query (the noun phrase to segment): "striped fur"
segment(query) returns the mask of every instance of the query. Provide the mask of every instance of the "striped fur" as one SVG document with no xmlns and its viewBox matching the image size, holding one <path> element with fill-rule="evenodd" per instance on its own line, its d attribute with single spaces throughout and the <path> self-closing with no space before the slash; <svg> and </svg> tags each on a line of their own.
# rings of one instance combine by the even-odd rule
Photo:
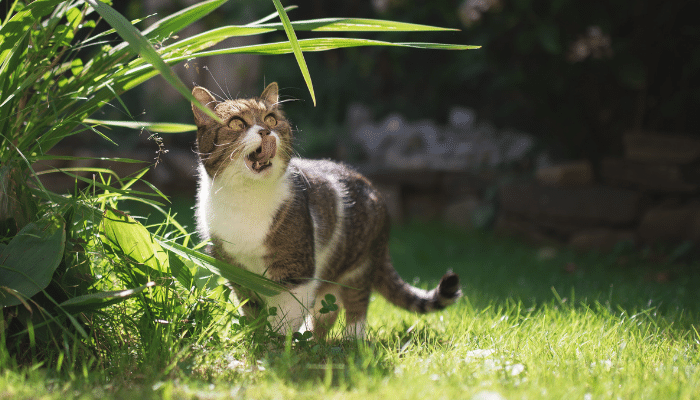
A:
<svg viewBox="0 0 700 400">
<path fill-rule="evenodd" d="M 455 302 L 461 295 L 458 275 L 448 271 L 435 289 L 428 291 L 416 288 L 404 282 L 392 266 L 389 251 L 389 216 L 381 196 L 366 178 L 345 165 L 329 161 L 315 161 L 291 157 L 291 127 L 279 108 L 277 84 L 273 83 L 266 88 L 260 98 L 217 102 L 206 89 L 195 87 L 193 94 L 198 101 L 213 111 L 225 124 L 218 123 L 193 105 L 197 131 L 197 148 L 200 159 L 200 172 L 196 214 L 198 229 L 203 239 L 212 239 L 211 253 L 218 258 L 266 276 L 287 286 L 290 292 L 263 299 L 234 286 L 239 298 L 252 298 L 243 309 L 248 314 L 257 314 L 261 301 L 279 310 L 271 324 L 281 331 L 313 330 L 316 337 L 323 339 L 337 317 L 337 312 L 319 314 L 320 300 L 328 293 L 333 294 L 346 312 L 346 334 L 363 337 L 365 333 L 365 319 L 371 291 L 376 290 L 398 307 L 421 313 L 440 310 Z"/>
</svg>

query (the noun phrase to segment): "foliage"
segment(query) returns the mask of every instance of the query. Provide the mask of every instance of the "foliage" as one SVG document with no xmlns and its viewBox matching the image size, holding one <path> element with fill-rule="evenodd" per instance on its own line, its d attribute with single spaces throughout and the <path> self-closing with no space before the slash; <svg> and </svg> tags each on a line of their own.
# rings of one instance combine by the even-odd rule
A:
<svg viewBox="0 0 700 400">
<path fill-rule="evenodd" d="M 212 325 L 231 326 L 237 308 L 228 301 L 229 290 L 217 285 L 219 276 L 267 296 L 285 290 L 281 285 L 201 253 L 186 230 L 162 208 L 167 197 L 147 181 L 150 192 L 131 189 L 149 168 L 125 177 L 101 168 L 50 170 L 44 173 L 63 173 L 90 186 L 64 196 L 47 191 L 33 168 L 34 162 L 76 158 L 49 155 L 49 150 L 66 138 L 90 132 L 115 145 L 103 126 L 119 125 L 164 132 L 193 130 L 180 124 L 148 124 L 131 121 L 100 121 L 88 118 L 102 107 L 120 107 L 130 116 L 121 95 L 159 73 L 187 99 L 196 103 L 189 90 L 168 66 L 198 56 L 229 53 L 296 54 L 313 98 L 309 72 L 303 62 L 303 52 L 369 45 L 381 45 L 414 48 L 466 49 L 472 46 L 419 43 L 395 43 L 342 38 L 295 39 L 294 30 L 339 31 L 436 30 L 440 28 L 372 20 L 339 19 L 291 22 L 279 0 L 273 0 L 278 12 L 245 26 L 224 26 L 182 39 L 175 34 L 220 7 L 226 0 L 206 0 L 161 19 L 141 32 L 136 27 L 139 21 L 130 22 L 103 0 L 14 0 L 0 28 L 0 303 L 4 309 L 0 332 L 0 368 L 12 357 L 21 362 L 45 360 L 60 371 L 66 362 L 70 369 L 96 362 L 107 370 L 150 361 L 165 375 L 172 369 L 170 350 L 196 344 L 208 339 Z M 289 41 L 207 51 L 210 47 L 229 37 L 278 31 L 284 31 Z M 147 227 L 121 210 L 125 202 L 141 202 L 164 215 L 164 222 Z M 218 333 L 233 337 L 258 330 L 263 320 Z M 113 29 L 99 30 L 102 19 Z M 132 163 L 140 161 L 119 158 L 110 161 Z M 282 23 L 266 22 L 279 15 Z M 92 179 L 79 173 L 91 173 Z"/>
<path fill-rule="evenodd" d="M 620 1 L 580 2 L 568 0 L 437 0 L 433 1 L 403 0 L 376 1 L 348 0 L 340 9 L 347 13 L 462 28 L 462 32 L 441 32 L 433 36 L 439 41 L 467 42 L 483 46 L 481 51 L 416 53 L 387 48 L 370 48 L 308 57 L 307 61 L 317 80 L 328 83 L 317 90 L 318 99 L 327 107 L 305 113 L 311 121 L 300 125 L 337 125 L 343 121 L 349 102 L 361 102 L 371 108 L 376 119 L 398 112 L 412 119 L 447 119 L 450 108 L 457 105 L 475 108 L 480 116 L 504 128 L 513 127 L 537 136 L 556 149 L 560 156 L 598 158 L 622 153 L 621 134 L 630 129 L 695 133 L 698 120 L 696 111 L 700 105 L 700 49 L 695 45 L 700 39 L 700 33 L 690 2 Z M 300 0 L 298 13 L 308 15 L 330 15 L 338 9 L 335 4 Z M 265 64 L 265 75 L 281 76 L 301 87 L 300 79 L 274 63 Z M 288 107 L 304 107 L 302 103 Z"/>
</svg>

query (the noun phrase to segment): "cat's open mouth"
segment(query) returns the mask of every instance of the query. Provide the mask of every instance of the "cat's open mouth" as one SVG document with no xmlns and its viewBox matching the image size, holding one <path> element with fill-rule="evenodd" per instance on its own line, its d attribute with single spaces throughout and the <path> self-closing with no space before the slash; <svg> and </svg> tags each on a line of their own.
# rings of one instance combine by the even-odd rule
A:
<svg viewBox="0 0 700 400">
<path fill-rule="evenodd" d="M 260 147 L 246 156 L 245 162 L 250 170 L 256 173 L 260 173 L 268 168 L 272 166 L 272 158 L 274 158 L 276 154 L 276 141 L 274 137 L 269 135 L 263 137 Z"/>
</svg>

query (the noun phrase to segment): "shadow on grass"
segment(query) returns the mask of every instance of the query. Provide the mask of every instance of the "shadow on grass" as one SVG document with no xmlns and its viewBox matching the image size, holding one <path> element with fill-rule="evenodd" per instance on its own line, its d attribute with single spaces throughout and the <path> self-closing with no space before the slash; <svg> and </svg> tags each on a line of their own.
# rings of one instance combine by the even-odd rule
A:
<svg viewBox="0 0 700 400">
<path fill-rule="evenodd" d="M 402 327 L 394 327 L 389 335 L 369 333 L 367 340 L 342 340 L 334 339 L 327 341 L 310 340 L 306 342 L 296 342 L 290 347 L 281 346 L 276 349 L 268 349 L 263 356 L 264 364 L 276 378 L 300 387 L 318 385 L 341 390 L 349 390 L 358 386 L 364 386 L 371 382 L 379 382 L 394 374 L 397 358 L 405 354 L 425 351 L 429 352 L 444 346 L 450 346 L 451 339 L 449 334 L 437 332 L 430 327 L 422 324 L 408 325 L 404 323 Z"/>
</svg>

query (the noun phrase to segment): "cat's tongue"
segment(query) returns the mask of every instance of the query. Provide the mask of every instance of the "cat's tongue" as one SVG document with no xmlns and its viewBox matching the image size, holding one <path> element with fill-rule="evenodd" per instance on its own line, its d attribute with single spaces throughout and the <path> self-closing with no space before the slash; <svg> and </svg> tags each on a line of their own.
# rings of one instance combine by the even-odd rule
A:
<svg viewBox="0 0 700 400">
<path fill-rule="evenodd" d="M 253 169 L 258 172 L 266 167 L 269 160 L 275 157 L 276 153 L 276 141 L 274 137 L 270 135 L 267 135 L 262 138 L 261 146 L 254 152 L 249 155 L 249 159 L 251 160 Z"/>
</svg>

